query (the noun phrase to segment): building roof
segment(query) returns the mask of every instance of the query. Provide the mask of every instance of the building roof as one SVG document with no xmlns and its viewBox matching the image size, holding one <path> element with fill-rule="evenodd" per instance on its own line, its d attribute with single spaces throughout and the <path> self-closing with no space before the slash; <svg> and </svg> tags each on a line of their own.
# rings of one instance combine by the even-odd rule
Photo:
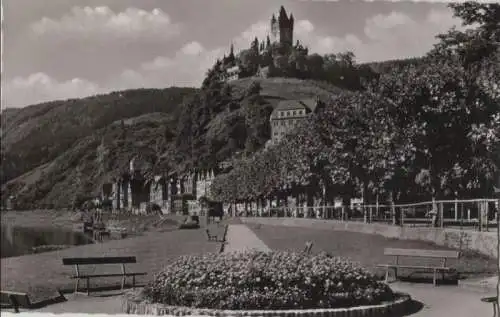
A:
<svg viewBox="0 0 500 317">
<path fill-rule="evenodd" d="M 315 111 L 317 104 L 316 100 L 312 99 L 304 99 L 300 100 L 288 100 L 280 101 L 273 111 L 273 112 L 283 110 L 307 109 L 313 112 Z"/>
</svg>

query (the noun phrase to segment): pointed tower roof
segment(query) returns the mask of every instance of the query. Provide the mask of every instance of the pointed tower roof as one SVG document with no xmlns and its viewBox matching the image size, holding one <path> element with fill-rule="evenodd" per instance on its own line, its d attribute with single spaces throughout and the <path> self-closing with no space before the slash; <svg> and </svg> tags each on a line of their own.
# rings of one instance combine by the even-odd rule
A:
<svg viewBox="0 0 500 317">
<path fill-rule="evenodd" d="M 279 14 L 279 18 L 278 18 L 280 23 L 287 22 L 288 20 L 287 12 L 286 11 L 284 7 L 285 6 L 281 6 Z"/>
<path fill-rule="evenodd" d="M 287 14 L 285 9 L 283 5 L 280 7 L 279 17 L 280 15 L 280 18 L 283 14 L 286 18 L 287 16 Z"/>
</svg>

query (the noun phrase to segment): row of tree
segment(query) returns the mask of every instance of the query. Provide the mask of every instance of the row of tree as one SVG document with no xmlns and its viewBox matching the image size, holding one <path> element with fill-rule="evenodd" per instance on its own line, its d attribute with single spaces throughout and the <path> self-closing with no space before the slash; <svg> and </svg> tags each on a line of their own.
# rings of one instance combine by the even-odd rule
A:
<svg viewBox="0 0 500 317">
<path fill-rule="evenodd" d="M 421 63 L 400 67 L 380 76 L 363 91 L 353 92 L 346 91 L 332 99 L 325 108 L 313 115 L 304 125 L 280 143 L 243 160 L 229 173 L 218 176 L 212 186 L 212 193 L 217 199 L 227 202 L 253 201 L 274 196 L 304 193 L 309 197 L 318 197 L 331 202 L 336 195 L 346 199 L 362 194 L 368 201 L 377 196 L 402 201 L 409 201 L 421 198 L 437 198 L 487 195 L 492 192 L 500 160 L 500 69 L 499 56 L 500 28 L 498 21 L 500 4 L 463 3 L 451 5 L 456 16 L 462 18 L 465 25 L 478 27 L 461 32 L 453 29 L 440 37 L 440 41 Z"/>
</svg>

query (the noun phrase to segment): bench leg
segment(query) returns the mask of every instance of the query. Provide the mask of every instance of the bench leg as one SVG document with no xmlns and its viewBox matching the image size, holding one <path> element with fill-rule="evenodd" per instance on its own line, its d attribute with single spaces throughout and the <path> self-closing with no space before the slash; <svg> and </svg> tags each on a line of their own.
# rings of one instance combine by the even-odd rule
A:
<svg viewBox="0 0 500 317">
<path fill-rule="evenodd" d="M 75 283 L 75 287 L 74 292 L 77 293 L 78 293 L 79 279 L 80 278 L 77 278 Z"/>
<path fill-rule="evenodd" d="M 435 269 L 433 272 L 433 286 L 436 286 L 436 275 L 437 271 Z"/>
<path fill-rule="evenodd" d="M 14 295 L 9 295 L 9 298 L 8 296 L 11 306 L 12 304 L 13 310 L 14 308 L 14 313 L 18 313 L 20 312 L 19 309 L 19 304 L 17 300 Z"/>
<path fill-rule="evenodd" d="M 123 290 L 125 285 L 125 276 L 122 277 L 121 286 L 121 290 Z"/>
<path fill-rule="evenodd" d="M 133 283 L 132 284 L 132 288 L 135 289 L 135 275 L 132 276 Z"/>
<path fill-rule="evenodd" d="M 385 283 L 388 283 L 389 271 L 389 267 L 387 267 L 386 270 L 385 279 Z"/>
<path fill-rule="evenodd" d="M 90 278 L 87 278 L 86 281 L 87 291 L 87 295 L 90 295 L 90 284 L 89 282 Z"/>
<path fill-rule="evenodd" d="M 496 317 L 497 316 L 498 306 L 498 302 L 494 302 L 493 305 L 493 310 L 494 314 L 493 317 Z"/>
<path fill-rule="evenodd" d="M 396 281 L 398 277 L 398 270 L 395 266 L 394 271 L 394 281 Z"/>
</svg>

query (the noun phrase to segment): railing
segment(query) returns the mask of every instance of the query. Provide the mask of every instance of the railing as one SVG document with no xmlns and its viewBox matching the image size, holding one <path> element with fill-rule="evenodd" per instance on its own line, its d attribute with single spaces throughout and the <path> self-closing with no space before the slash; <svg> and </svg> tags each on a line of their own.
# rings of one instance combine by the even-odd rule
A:
<svg viewBox="0 0 500 317">
<path fill-rule="evenodd" d="M 368 223 L 381 223 L 404 226 L 423 226 L 467 228 L 482 231 L 487 231 L 491 228 L 495 228 L 498 220 L 498 208 L 499 200 L 495 199 L 481 198 L 482 199 L 432 201 L 409 204 L 375 204 L 357 205 L 353 207 L 339 206 L 284 207 L 238 210 L 235 214 L 258 217 L 278 217 L 301 218 L 309 218 L 344 221 L 356 221 Z"/>
</svg>

